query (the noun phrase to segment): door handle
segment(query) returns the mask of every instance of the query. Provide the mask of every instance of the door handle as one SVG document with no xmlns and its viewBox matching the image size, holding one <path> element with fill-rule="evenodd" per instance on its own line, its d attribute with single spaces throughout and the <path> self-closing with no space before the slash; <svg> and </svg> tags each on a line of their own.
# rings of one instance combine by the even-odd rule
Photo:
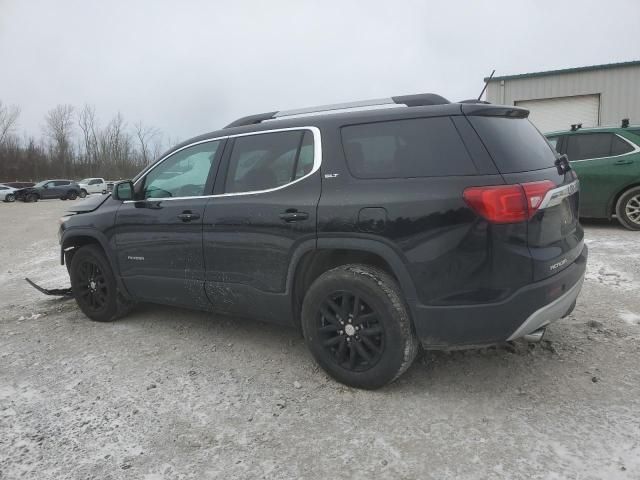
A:
<svg viewBox="0 0 640 480">
<path fill-rule="evenodd" d="M 176 216 L 184 222 L 189 222 L 200 218 L 200 215 L 196 213 L 193 213 L 189 211 L 186 211 Z"/>
<path fill-rule="evenodd" d="M 299 212 L 296 210 L 289 210 L 280 214 L 279 217 L 284 221 L 289 223 L 292 222 L 302 221 L 308 219 L 309 215 L 307 212 Z"/>
<path fill-rule="evenodd" d="M 615 165 L 625 165 L 632 164 L 634 160 L 630 159 L 622 159 L 614 162 Z"/>
</svg>

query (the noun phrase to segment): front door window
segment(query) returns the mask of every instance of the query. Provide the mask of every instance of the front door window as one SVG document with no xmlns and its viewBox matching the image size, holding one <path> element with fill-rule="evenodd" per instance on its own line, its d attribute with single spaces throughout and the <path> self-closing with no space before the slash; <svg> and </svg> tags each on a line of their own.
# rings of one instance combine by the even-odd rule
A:
<svg viewBox="0 0 640 480">
<path fill-rule="evenodd" d="M 220 141 L 202 143 L 186 148 L 174 154 L 148 173 L 145 178 L 142 190 L 143 198 L 165 198 L 202 196 L 205 192 L 205 187 L 211 171 L 215 171 L 217 167 L 214 162 Z"/>
</svg>

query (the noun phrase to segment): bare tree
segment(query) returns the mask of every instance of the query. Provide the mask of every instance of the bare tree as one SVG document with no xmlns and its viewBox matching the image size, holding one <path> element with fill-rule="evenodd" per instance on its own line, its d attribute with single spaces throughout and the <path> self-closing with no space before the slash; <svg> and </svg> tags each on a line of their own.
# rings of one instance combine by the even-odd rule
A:
<svg viewBox="0 0 640 480">
<path fill-rule="evenodd" d="M 0 145 L 4 144 L 7 138 L 13 131 L 17 123 L 18 118 L 20 114 L 20 108 L 17 106 L 5 106 L 0 100 Z"/>
<path fill-rule="evenodd" d="M 45 125 L 44 129 L 46 134 L 52 141 L 53 159 L 56 163 L 60 164 L 63 175 L 67 175 L 70 170 L 70 165 L 72 161 L 72 147 L 71 143 L 73 120 L 73 114 L 74 108 L 70 105 L 59 105 L 49 111 L 45 118 Z"/>
<path fill-rule="evenodd" d="M 147 166 L 155 157 L 155 153 L 158 149 L 156 141 L 153 146 L 151 142 L 155 140 L 160 134 L 160 132 L 157 128 L 149 126 L 144 126 L 140 120 L 135 126 L 135 132 L 139 145 L 142 166 Z"/>
<path fill-rule="evenodd" d="M 78 125 L 82 132 L 82 139 L 84 151 L 84 164 L 86 165 L 87 171 L 90 175 L 93 174 L 98 162 L 98 143 L 96 129 L 97 129 L 96 120 L 95 107 L 85 104 L 78 116 Z"/>
</svg>

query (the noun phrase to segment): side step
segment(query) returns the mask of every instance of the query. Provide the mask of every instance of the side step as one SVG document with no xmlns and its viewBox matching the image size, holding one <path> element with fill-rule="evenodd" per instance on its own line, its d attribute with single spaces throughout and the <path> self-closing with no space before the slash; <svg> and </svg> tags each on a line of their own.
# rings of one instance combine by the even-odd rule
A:
<svg viewBox="0 0 640 480">
<path fill-rule="evenodd" d="M 73 293 L 71 287 L 66 288 L 62 289 L 46 289 L 39 286 L 29 279 L 25 278 L 26 281 L 33 287 L 42 293 L 46 295 L 54 296 L 73 297 Z"/>
</svg>

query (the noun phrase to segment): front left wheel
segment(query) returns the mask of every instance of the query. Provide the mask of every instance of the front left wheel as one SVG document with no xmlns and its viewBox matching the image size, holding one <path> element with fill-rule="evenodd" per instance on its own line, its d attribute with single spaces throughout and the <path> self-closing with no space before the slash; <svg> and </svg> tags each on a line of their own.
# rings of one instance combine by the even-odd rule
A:
<svg viewBox="0 0 640 480">
<path fill-rule="evenodd" d="M 77 250 L 71 258 L 71 263 L 69 269 L 72 290 L 76 301 L 81 310 L 92 320 L 102 322 L 112 321 L 126 314 L 130 307 L 118 291 L 116 280 L 110 265 L 101 248 L 96 245 L 85 245 Z"/>
<path fill-rule="evenodd" d="M 397 282 L 387 272 L 366 265 L 352 264 L 335 268 L 324 273 L 313 282 L 304 299 L 302 310 L 302 328 L 306 343 L 315 359 L 329 375 L 340 382 L 353 387 L 368 389 L 379 388 L 395 380 L 411 365 L 418 351 L 418 342 L 412 327 L 408 310 Z"/>
<path fill-rule="evenodd" d="M 616 215 L 619 222 L 626 228 L 630 230 L 640 230 L 640 186 L 636 187 L 632 187 L 621 195 L 616 205 Z"/>
</svg>

